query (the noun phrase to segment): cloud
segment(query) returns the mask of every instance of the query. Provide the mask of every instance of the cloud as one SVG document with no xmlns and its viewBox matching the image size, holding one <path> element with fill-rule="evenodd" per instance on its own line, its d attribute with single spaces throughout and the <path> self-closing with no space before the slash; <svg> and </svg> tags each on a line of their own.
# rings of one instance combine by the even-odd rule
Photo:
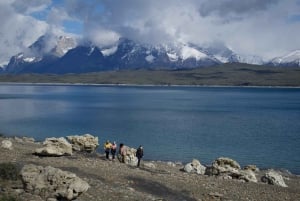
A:
<svg viewBox="0 0 300 201">
<path fill-rule="evenodd" d="M 250 0 L 246 1 L 236 0 L 158 0 L 74 0 L 55 1 L 45 0 L 32 0 L 28 1 L 16 0 L 2 0 L 0 4 L 0 21 L 3 25 L 0 29 L 0 46 L 1 50 L 0 61 L 14 53 L 18 53 L 22 48 L 27 46 L 44 33 L 49 32 L 54 35 L 65 34 L 66 29 L 63 24 L 67 21 L 78 22 L 77 25 L 82 26 L 82 37 L 94 43 L 100 47 L 115 43 L 119 37 L 125 37 L 142 42 L 154 44 L 163 43 L 192 43 L 200 46 L 212 44 L 217 41 L 228 46 L 238 53 L 262 56 L 267 59 L 283 54 L 295 49 L 300 49 L 300 40 L 297 40 L 299 31 L 299 23 L 298 19 L 300 8 L 299 1 L 289 0 L 282 1 L 276 0 Z M 35 12 L 44 12 L 48 15 L 43 20 L 29 16 Z"/>
<path fill-rule="evenodd" d="M 299 13 L 299 4 L 291 0 L 284 1 L 274 0 L 251 0 L 247 1 L 233 0 L 187 0 L 183 1 L 175 0 L 166 0 L 162 1 L 158 0 L 145 1 L 139 0 L 96 0 L 85 3 L 86 1 L 74 0 L 76 1 L 68 1 L 68 6 L 67 11 L 70 16 L 77 17 L 83 21 L 86 37 L 93 41 L 95 40 L 100 41 L 95 30 L 99 31 L 99 27 L 105 30 L 101 34 L 101 40 L 106 40 L 105 34 L 126 37 L 131 39 L 153 44 L 162 43 L 175 42 L 194 43 L 198 45 L 206 45 L 212 43 L 216 40 L 221 41 L 235 51 L 244 54 L 258 55 L 268 59 L 298 48 L 300 48 L 300 43 L 296 39 L 298 23 L 286 23 L 290 15 Z M 107 37 L 107 41 L 111 40 L 111 37 Z M 82 8 L 79 12 L 77 11 L 79 7 Z"/>
<path fill-rule="evenodd" d="M 50 0 L 30 0 L 26 1 L 20 0 L 1 0 L 0 5 L 0 25 L 1 23 L 0 32 L 0 65 L 7 64 L 10 58 L 15 55 L 21 52 L 28 52 L 27 48 L 35 42 L 40 36 L 45 35 L 47 39 L 46 41 L 47 43 L 44 49 L 46 51 L 52 49 L 56 43 L 55 36 L 65 35 L 63 24 L 63 21 L 70 18 L 63 8 L 59 7 L 51 7 L 53 2 Z M 33 17 L 33 14 L 38 12 L 43 12 L 47 14 L 45 21 Z"/>
<path fill-rule="evenodd" d="M 48 26 L 46 23 L 39 21 L 35 19 L 30 16 L 21 14 L 15 10 L 15 8 L 13 5 L 14 1 L 3 0 L 0 4 L 0 22 L 1 26 L 0 31 L 0 64 L 2 64 L 9 61 L 10 57 L 20 52 L 25 48 L 32 44 L 39 36 L 46 32 Z M 24 8 L 24 12 L 29 9 Z"/>
<path fill-rule="evenodd" d="M 24 1 L 18 0 L 16 1 L 12 1 L 14 2 L 10 5 L 15 9 L 16 12 L 24 14 L 29 14 L 31 13 L 40 11 L 45 9 L 51 4 L 51 0 L 30 0 Z"/>
<path fill-rule="evenodd" d="M 246 15 L 252 15 L 258 12 L 267 10 L 269 7 L 277 3 L 279 1 L 277 0 L 249 0 L 245 1 L 229 0 L 205 0 L 204 2 L 200 4 L 199 13 L 200 11 L 201 16 L 206 17 L 210 15 L 217 15 L 223 18 L 231 16 L 235 16 L 239 18 Z"/>
</svg>

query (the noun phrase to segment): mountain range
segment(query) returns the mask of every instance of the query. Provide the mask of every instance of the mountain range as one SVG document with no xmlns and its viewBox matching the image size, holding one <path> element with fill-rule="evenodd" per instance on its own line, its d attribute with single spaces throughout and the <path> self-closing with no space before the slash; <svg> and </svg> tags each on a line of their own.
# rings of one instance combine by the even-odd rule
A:
<svg viewBox="0 0 300 201">
<path fill-rule="evenodd" d="M 285 56 L 275 58 L 270 61 L 264 62 L 259 56 L 245 56 L 237 54 L 227 47 L 220 44 L 208 47 L 202 47 L 192 44 L 181 43 L 152 45 L 140 43 L 124 38 L 120 38 L 116 44 L 106 47 L 100 48 L 89 42 L 78 44 L 74 38 L 63 36 L 54 38 L 42 36 L 25 51 L 14 56 L 10 60 L 6 67 L 0 68 L 0 73 L 16 74 L 27 73 L 51 73 L 55 74 L 78 73 L 82 73 L 115 70 L 130 69 L 187 69 L 208 66 L 214 66 L 226 63 L 241 63 L 276 66 L 300 66 L 300 50 L 291 53 Z"/>
</svg>

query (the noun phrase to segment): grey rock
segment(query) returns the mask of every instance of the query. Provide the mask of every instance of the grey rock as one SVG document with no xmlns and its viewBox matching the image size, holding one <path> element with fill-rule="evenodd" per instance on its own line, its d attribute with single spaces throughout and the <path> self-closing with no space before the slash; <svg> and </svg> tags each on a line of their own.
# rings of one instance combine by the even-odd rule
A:
<svg viewBox="0 0 300 201">
<path fill-rule="evenodd" d="M 246 182 L 257 182 L 257 179 L 255 173 L 251 170 L 254 169 L 254 166 L 249 166 L 249 168 L 244 170 L 241 170 L 240 166 L 237 162 L 232 159 L 223 157 L 217 159 L 213 162 L 211 167 L 207 167 L 205 174 L 211 176 L 216 175 L 214 176 L 219 176 L 225 179 L 235 179 Z"/>
<path fill-rule="evenodd" d="M 77 198 L 81 194 L 87 191 L 89 187 L 88 183 L 77 177 L 75 174 L 55 168 L 50 166 L 44 167 L 31 164 L 30 165 L 26 165 L 22 168 L 21 172 L 21 176 L 25 191 L 34 195 L 38 195 L 45 199 L 54 198 L 62 200 L 73 200 Z"/>
<path fill-rule="evenodd" d="M 248 165 L 243 168 L 245 170 L 250 170 L 254 172 L 258 172 L 259 170 L 259 168 L 255 165 Z"/>
<path fill-rule="evenodd" d="M 126 150 L 125 160 L 124 158 L 125 163 L 132 166 L 136 166 L 138 162 L 138 160 L 136 156 L 136 149 L 132 148 L 129 148 L 129 146 Z"/>
<path fill-rule="evenodd" d="M 193 159 L 191 163 L 187 163 L 184 167 L 184 171 L 190 173 L 196 173 L 202 175 L 204 175 L 206 170 L 206 167 L 202 165 L 199 161 L 200 160 L 194 159 Z"/>
<path fill-rule="evenodd" d="M 264 176 L 262 176 L 261 181 L 265 183 L 272 184 L 270 185 L 275 185 L 283 187 L 288 187 L 285 183 L 283 178 L 282 175 L 281 175 L 275 171 L 271 169 L 266 172 Z"/>
<path fill-rule="evenodd" d="M 173 162 L 169 161 L 168 160 L 167 165 L 172 167 L 176 167 L 176 164 Z"/>
<path fill-rule="evenodd" d="M 132 166 L 137 166 L 138 160 L 136 156 L 136 149 L 132 148 L 129 147 L 124 145 L 124 149 L 126 151 L 124 151 L 125 153 L 123 157 L 124 157 L 123 161 L 124 161 L 125 164 Z M 120 154 L 118 157 L 121 162 L 122 160 L 120 157 Z"/>
<path fill-rule="evenodd" d="M 205 175 L 211 176 L 218 175 L 220 174 L 220 173 L 218 169 L 211 166 L 210 166 L 206 168 Z"/>
<path fill-rule="evenodd" d="M 72 145 L 68 142 L 64 139 L 66 138 L 60 137 L 62 138 L 46 138 L 46 139 L 43 143 L 43 147 L 35 150 L 35 154 L 42 156 L 59 156 L 68 155 L 72 155 Z"/>
<path fill-rule="evenodd" d="M 74 151 L 75 151 L 94 152 L 97 148 L 99 146 L 98 137 L 96 137 L 90 134 L 85 134 L 81 136 L 77 135 L 71 136 L 67 136 L 67 138 L 70 142 Z"/>
<path fill-rule="evenodd" d="M 5 149 L 12 150 L 13 150 L 13 145 L 11 141 L 9 140 L 3 140 L 1 143 L 1 147 Z"/>
<path fill-rule="evenodd" d="M 143 162 L 143 166 L 150 169 L 155 169 L 156 167 L 157 166 L 153 163 L 149 162 L 145 162 L 144 164 Z"/>
<path fill-rule="evenodd" d="M 223 157 L 220 157 L 213 162 L 211 167 L 206 172 L 207 175 L 221 175 L 227 174 L 231 176 L 233 174 L 239 174 L 240 166 L 237 162 L 232 159 Z"/>
<path fill-rule="evenodd" d="M 241 170 L 240 169 L 239 174 L 237 179 L 246 181 L 247 182 L 252 182 L 257 183 L 257 179 L 255 173 L 251 170 Z"/>
<path fill-rule="evenodd" d="M 226 157 L 221 157 L 217 159 L 212 163 L 212 166 L 218 169 L 221 173 L 224 172 L 230 172 L 234 171 L 235 172 L 237 170 L 241 169 L 240 165 L 234 160 Z"/>
</svg>

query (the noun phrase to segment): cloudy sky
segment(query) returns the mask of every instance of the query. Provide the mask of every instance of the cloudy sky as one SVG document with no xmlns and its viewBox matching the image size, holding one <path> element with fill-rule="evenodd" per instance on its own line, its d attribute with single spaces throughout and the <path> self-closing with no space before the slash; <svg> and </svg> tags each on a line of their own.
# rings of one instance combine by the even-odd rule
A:
<svg viewBox="0 0 300 201">
<path fill-rule="evenodd" d="M 81 39 L 91 41 L 100 47 L 106 46 L 116 42 L 119 37 L 125 37 L 142 42 L 158 44 L 158 43 L 175 42 L 193 43 L 199 45 L 224 44 L 236 52 L 243 54 L 258 55 L 268 59 L 279 56 L 300 48 L 300 0 L 169 0 L 25 0 L 0 0 L 0 65 L 8 61 L 10 57 L 22 51 L 36 40 L 40 36 L 45 34 L 52 35 L 74 35 Z"/>
</svg>

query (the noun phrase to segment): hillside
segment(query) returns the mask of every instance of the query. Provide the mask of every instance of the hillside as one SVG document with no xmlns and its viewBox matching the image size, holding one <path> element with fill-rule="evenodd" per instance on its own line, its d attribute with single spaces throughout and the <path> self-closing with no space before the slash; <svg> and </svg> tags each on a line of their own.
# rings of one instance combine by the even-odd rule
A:
<svg viewBox="0 0 300 201">
<path fill-rule="evenodd" d="M 18 75 L 4 74 L 0 75 L 0 82 L 36 83 L 70 83 L 99 84 L 126 84 L 149 85 L 211 85 L 234 86 L 300 86 L 300 68 L 270 67 L 245 64 L 225 64 L 220 66 L 200 68 L 188 70 L 134 70 L 112 71 L 81 74 L 67 74 L 63 75 L 47 74 L 22 74 Z"/>
</svg>

